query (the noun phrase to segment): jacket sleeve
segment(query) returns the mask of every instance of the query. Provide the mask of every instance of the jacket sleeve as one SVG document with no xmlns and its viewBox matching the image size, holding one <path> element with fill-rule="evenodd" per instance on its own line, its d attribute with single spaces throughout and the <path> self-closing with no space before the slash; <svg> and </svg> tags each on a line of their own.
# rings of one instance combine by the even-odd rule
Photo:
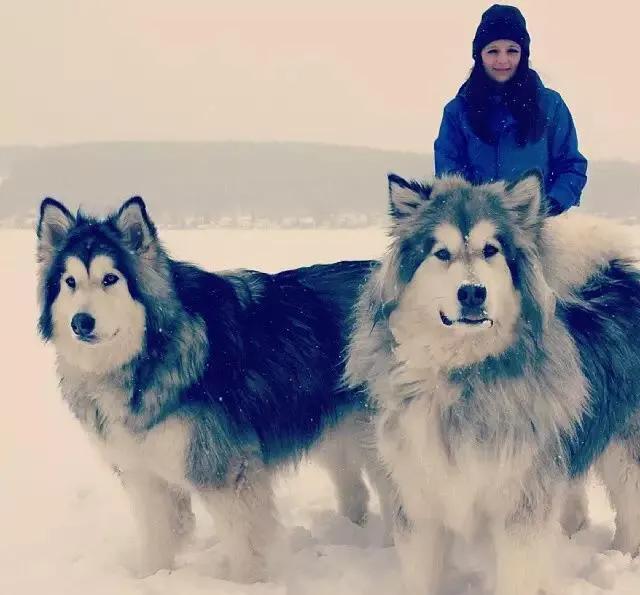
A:
<svg viewBox="0 0 640 595">
<path fill-rule="evenodd" d="M 451 102 L 445 108 L 438 136 L 434 143 L 435 175 L 440 176 L 449 173 L 461 174 L 465 179 L 470 179 L 470 167 L 468 162 L 466 146 L 466 139 L 463 132 L 460 120 L 459 112 Z"/>
<path fill-rule="evenodd" d="M 587 159 L 579 152 L 577 136 L 573 120 L 568 108 L 559 95 L 553 119 L 550 123 L 549 137 L 550 167 L 549 185 L 545 192 L 551 199 L 551 214 L 557 214 L 566 210 L 572 206 L 579 204 L 582 191 L 586 183 Z"/>
</svg>

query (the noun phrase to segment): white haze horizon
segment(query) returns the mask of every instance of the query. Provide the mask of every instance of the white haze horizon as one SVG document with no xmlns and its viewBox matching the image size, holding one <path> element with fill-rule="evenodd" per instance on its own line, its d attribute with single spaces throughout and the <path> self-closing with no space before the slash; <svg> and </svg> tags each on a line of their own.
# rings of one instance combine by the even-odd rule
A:
<svg viewBox="0 0 640 595">
<path fill-rule="evenodd" d="M 22 148 L 49 149 L 96 145 L 141 144 L 161 145 L 168 144 L 212 144 L 283 145 L 311 145 L 331 148 L 348 149 L 401 153 L 429 156 L 433 156 L 433 149 L 417 150 L 395 149 L 382 146 L 378 146 L 309 140 L 277 139 L 270 140 L 225 138 L 206 140 L 177 140 L 160 138 L 155 140 L 135 139 L 116 139 L 106 140 L 72 141 L 56 143 L 30 144 L 12 144 L 0 143 L 0 150 L 5 149 Z M 634 165 L 640 165 L 640 156 L 635 158 L 613 157 L 605 157 L 589 160 L 603 163 L 622 163 Z"/>
</svg>

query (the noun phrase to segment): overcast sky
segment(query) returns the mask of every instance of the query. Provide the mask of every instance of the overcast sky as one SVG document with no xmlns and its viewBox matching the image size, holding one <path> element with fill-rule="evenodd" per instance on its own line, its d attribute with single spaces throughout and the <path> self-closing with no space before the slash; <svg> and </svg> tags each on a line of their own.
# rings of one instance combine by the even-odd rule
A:
<svg viewBox="0 0 640 595">
<path fill-rule="evenodd" d="M 316 0 L 0 0 L 0 53 L 3 57 L 0 102 L 0 144 L 49 144 L 118 140 L 201 140 L 312 141 L 415 151 L 431 151 L 445 102 L 453 96 L 471 67 L 471 41 L 481 14 L 491 3 L 474 0 Z M 573 113 L 583 151 L 591 158 L 619 158 L 640 162 L 640 90 L 638 80 L 640 7 L 636 1 L 529 0 L 516 3 L 525 14 L 532 39 L 532 63 L 547 84 L 561 93 Z"/>
</svg>

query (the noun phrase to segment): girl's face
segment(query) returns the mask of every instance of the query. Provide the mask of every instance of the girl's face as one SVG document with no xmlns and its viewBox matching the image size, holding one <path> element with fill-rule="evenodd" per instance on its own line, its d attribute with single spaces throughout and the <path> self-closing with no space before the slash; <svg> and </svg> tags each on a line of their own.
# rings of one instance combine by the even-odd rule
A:
<svg viewBox="0 0 640 595">
<path fill-rule="evenodd" d="M 516 71 L 521 58 L 521 48 L 519 44 L 510 40 L 497 40 L 490 43 L 483 48 L 481 52 L 482 61 L 486 74 L 493 80 L 499 83 L 505 83 L 513 77 Z"/>
</svg>

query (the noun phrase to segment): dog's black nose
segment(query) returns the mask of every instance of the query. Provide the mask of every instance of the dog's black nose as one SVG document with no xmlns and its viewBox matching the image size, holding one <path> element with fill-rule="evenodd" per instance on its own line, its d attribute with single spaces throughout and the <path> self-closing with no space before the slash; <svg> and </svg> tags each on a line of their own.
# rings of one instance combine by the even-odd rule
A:
<svg viewBox="0 0 640 595">
<path fill-rule="evenodd" d="M 93 331 L 95 327 L 95 321 L 94 317 L 89 314 L 82 312 L 75 314 L 72 319 L 71 324 L 72 329 L 75 334 L 79 336 L 85 336 L 90 335 Z"/>
<path fill-rule="evenodd" d="M 482 285 L 467 284 L 459 287 L 457 294 L 457 297 L 461 305 L 465 307 L 478 307 L 483 305 L 486 299 L 486 288 Z"/>
</svg>

